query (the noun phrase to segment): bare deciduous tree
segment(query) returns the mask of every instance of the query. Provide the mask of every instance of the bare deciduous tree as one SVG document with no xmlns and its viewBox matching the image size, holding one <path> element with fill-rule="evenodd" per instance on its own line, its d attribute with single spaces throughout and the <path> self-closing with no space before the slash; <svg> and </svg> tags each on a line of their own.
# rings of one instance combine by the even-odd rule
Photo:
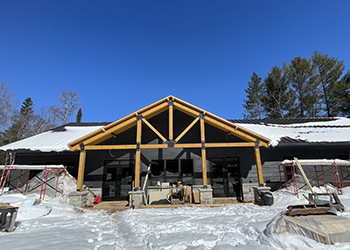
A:
<svg viewBox="0 0 350 250">
<path fill-rule="evenodd" d="M 66 124 L 70 117 L 75 111 L 79 109 L 80 105 L 79 100 L 81 99 L 80 98 L 79 94 L 75 91 L 69 90 L 71 91 L 62 91 L 60 96 L 56 97 L 57 100 L 60 104 L 60 106 L 55 108 L 51 107 L 53 114 L 54 112 L 55 117 L 60 120 L 62 124 Z"/>
<path fill-rule="evenodd" d="M 15 111 L 14 98 L 13 94 L 10 92 L 8 84 L 4 82 L 0 82 L 0 128 L 4 127 L 8 124 L 11 119 L 11 117 Z"/>
</svg>

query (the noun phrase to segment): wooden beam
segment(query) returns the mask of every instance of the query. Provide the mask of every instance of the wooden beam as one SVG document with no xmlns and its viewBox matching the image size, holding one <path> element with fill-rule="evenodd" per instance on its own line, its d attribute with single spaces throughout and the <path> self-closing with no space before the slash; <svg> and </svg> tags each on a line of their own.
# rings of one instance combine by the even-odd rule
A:
<svg viewBox="0 0 350 250">
<path fill-rule="evenodd" d="M 78 191 L 82 191 L 83 184 L 84 178 L 85 165 L 86 157 L 86 152 L 83 148 L 80 152 L 79 163 L 78 175 L 77 184 L 77 189 Z"/>
<path fill-rule="evenodd" d="M 257 147 L 254 147 L 255 158 L 257 170 L 258 180 L 259 186 L 263 186 L 264 183 L 263 178 L 262 168 L 260 154 L 259 146 L 255 146 Z"/>
<path fill-rule="evenodd" d="M 89 145 L 85 146 L 85 150 L 115 150 L 132 149 L 136 149 L 138 145 L 134 144 L 128 144 L 126 145 Z M 224 147 L 254 147 L 255 143 L 245 142 L 234 142 L 230 143 L 205 143 L 205 147 L 207 148 Z M 201 148 L 203 144 L 199 143 L 176 143 L 173 148 Z M 141 144 L 139 149 L 153 149 L 168 148 L 168 144 Z"/>
<path fill-rule="evenodd" d="M 236 129 L 238 127 L 233 124 L 226 124 L 220 121 L 220 122 L 215 119 L 210 117 L 207 114 L 205 117 L 205 122 L 226 132 L 230 132 L 236 136 L 246 141 L 253 142 L 255 142 L 256 138 L 247 134 L 244 133 Z M 177 102 L 174 102 L 174 106 L 179 110 L 191 116 L 196 117 L 198 116 L 198 112 Z"/>
<path fill-rule="evenodd" d="M 198 117 L 193 121 L 192 122 L 175 140 L 177 142 L 193 127 L 197 122 L 199 119 L 199 117 Z"/>
<path fill-rule="evenodd" d="M 168 148 L 168 144 L 144 144 L 139 147 L 142 149 L 157 149 L 164 148 Z"/>
<path fill-rule="evenodd" d="M 127 149 L 136 149 L 136 144 L 128 145 L 89 145 L 85 146 L 85 149 L 88 150 L 110 150 Z"/>
<path fill-rule="evenodd" d="M 255 143 L 251 142 L 232 142 L 230 143 L 205 143 L 205 147 L 207 148 L 208 147 L 254 147 L 255 145 Z"/>
<path fill-rule="evenodd" d="M 148 122 L 147 119 L 143 118 L 142 120 L 155 134 L 162 139 L 163 142 L 166 142 L 167 140 L 163 135 Z"/>
<path fill-rule="evenodd" d="M 101 128 L 99 131 L 94 133 L 90 136 L 86 137 L 86 139 L 84 140 L 77 140 L 77 141 L 70 144 L 71 150 L 72 151 L 80 150 L 79 149 L 79 144 L 75 143 L 83 141 L 85 145 L 95 145 L 101 142 L 106 140 L 114 135 L 116 135 L 136 125 L 137 123 L 136 115 L 140 115 L 136 113 L 134 113 L 127 119 L 122 119 L 122 122 L 116 121 L 118 122 L 112 123 L 115 125 L 113 126 L 104 127 L 105 133 Z M 154 106 L 153 108 L 145 110 L 146 111 L 140 114 L 145 118 L 148 119 L 168 109 L 168 103 L 164 101 L 163 105 L 162 103 L 157 106 Z"/>
<path fill-rule="evenodd" d="M 173 101 L 171 100 L 168 101 L 169 109 L 169 141 L 172 141 L 173 139 Z"/>
<path fill-rule="evenodd" d="M 203 182 L 203 186 L 206 187 L 207 185 L 207 175 L 206 160 L 206 156 L 205 139 L 205 129 L 204 114 L 203 117 L 200 117 L 200 124 L 201 142 L 202 146 L 201 150 L 202 164 L 202 170 Z"/>
<path fill-rule="evenodd" d="M 141 158 L 141 150 L 139 146 L 141 145 L 141 138 L 142 126 L 142 122 L 140 118 L 138 121 L 137 119 L 137 128 L 136 141 L 137 147 L 136 147 L 135 166 L 135 188 L 139 189 L 140 187 L 140 176 Z"/>
<path fill-rule="evenodd" d="M 201 148 L 202 144 L 200 143 L 176 143 L 174 146 L 174 148 Z"/>
</svg>

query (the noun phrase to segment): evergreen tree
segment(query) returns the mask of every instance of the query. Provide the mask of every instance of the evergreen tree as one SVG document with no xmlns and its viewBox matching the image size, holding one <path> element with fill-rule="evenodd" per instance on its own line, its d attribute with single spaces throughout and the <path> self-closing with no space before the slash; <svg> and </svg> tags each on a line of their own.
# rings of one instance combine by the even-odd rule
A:
<svg viewBox="0 0 350 250">
<path fill-rule="evenodd" d="M 30 97 L 28 97 L 22 104 L 21 108 L 19 113 L 15 114 L 12 118 L 11 126 L 3 132 L 1 134 L 1 142 L 2 144 L 6 144 L 20 140 L 28 137 L 33 135 L 31 128 L 33 121 L 34 105 Z"/>
<path fill-rule="evenodd" d="M 263 82 L 265 95 L 263 99 L 263 104 L 267 117 L 272 118 L 285 118 L 286 115 L 291 116 L 288 113 L 293 105 L 294 101 L 292 91 L 289 87 L 285 77 L 282 68 L 275 66 L 273 66 L 271 70 L 266 77 Z M 285 63 L 283 68 L 286 68 Z"/>
<path fill-rule="evenodd" d="M 76 122 L 79 123 L 81 122 L 82 116 L 82 110 L 80 107 L 79 109 L 76 116 Z"/>
<path fill-rule="evenodd" d="M 334 114 L 338 116 L 342 116 L 349 117 L 350 115 L 350 70 L 348 70 L 348 71 L 341 79 L 341 80 L 335 83 L 332 90 L 332 95 L 331 99 L 334 100 L 335 104 L 334 109 Z"/>
<path fill-rule="evenodd" d="M 317 106 L 317 102 L 319 98 L 319 94 L 315 85 L 315 77 L 313 76 L 313 72 L 311 60 L 306 59 L 308 58 L 295 57 L 287 67 L 285 66 L 286 79 L 294 91 L 291 92 L 295 101 L 293 108 L 291 107 L 290 113 L 292 117 L 309 117 L 316 116 L 317 110 L 315 107 Z"/>
<path fill-rule="evenodd" d="M 330 57 L 326 54 L 322 54 L 316 51 L 315 51 L 312 57 L 313 64 L 315 69 L 316 80 L 318 84 L 322 89 L 323 93 L 323 102 L 325 106 L 326 115 L 329 117 L 336 116 L 337 114 L 337 106 L 336 102 L 337 98 L 332 92 L 334 89 L 335 84 L 339 81 L 342 75 L 345 68 L 343 61 L 340 61 L 334 57 Z"/>
<path fill-rule="evenodd" d="M 259 77 L 254 71 L 251 77 L 251 81 L 249 82 L 248 83 L 248 87 L 245 91 L 247 95 L 247 100 L 244 100 L 244 102 L 243 106 L 245 110 L 244 118 L 257 118 L 261 119 L 262 117 L 262 109 L 263 87 L 261 83 L 261 77 Z"/>
</svg>

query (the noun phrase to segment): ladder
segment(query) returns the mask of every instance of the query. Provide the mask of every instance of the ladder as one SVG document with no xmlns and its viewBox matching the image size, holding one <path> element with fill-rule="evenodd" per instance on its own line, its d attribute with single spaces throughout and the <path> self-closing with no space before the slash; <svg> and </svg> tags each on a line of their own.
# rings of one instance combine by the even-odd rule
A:
<svg viewBox="0 0 350 250">
<path fill-rule="evenodd" d="M 332 164 L 332 168 L 334 177 L 337 190 L 337 192 L 340 196 L 341 195 L 343 194 L 340 180 L 338 170 L 336 165 L 335 162 Z"/>
<path fill-rule="evenodd" d="M 317 182 L 319 189 L 321 185 L 320 184 L 320 180 L 322 180 L 326 190 L 326 193 L 328 193 L 327 183 L 326 180 L 325 173 L 324 169 L 325 165 L 322 165 L 320 166 L 321 170 L 318 170 L 318 168 L 316 165 L 314 166 L 315 172 L 316 178 L 315 178 Z"/>
</svg>

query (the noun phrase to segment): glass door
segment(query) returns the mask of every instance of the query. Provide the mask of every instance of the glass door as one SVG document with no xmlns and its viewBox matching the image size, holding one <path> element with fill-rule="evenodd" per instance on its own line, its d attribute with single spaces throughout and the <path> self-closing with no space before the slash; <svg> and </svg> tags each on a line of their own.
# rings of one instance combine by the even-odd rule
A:
<svg viewBox="0 0 350 250">
<path fill-rule="evenodd" d="M 106 161 L 105 164 L 104 169 L 103 192 L 103 200 L 123 200 L 128 199 L 128 192 L 132 190 L 133 167 L 133 161 Z"/>
<path fill-rule="evenodd" d="M 217 157 L 215 158 L 210 158 L 211 166 L 211 175 L 212 179 L 211 180 L 213 191 L 213 197 L 241 197 L 240 172 L 239 165 L 239 161 L 238 157 Z"/>
</svg>

